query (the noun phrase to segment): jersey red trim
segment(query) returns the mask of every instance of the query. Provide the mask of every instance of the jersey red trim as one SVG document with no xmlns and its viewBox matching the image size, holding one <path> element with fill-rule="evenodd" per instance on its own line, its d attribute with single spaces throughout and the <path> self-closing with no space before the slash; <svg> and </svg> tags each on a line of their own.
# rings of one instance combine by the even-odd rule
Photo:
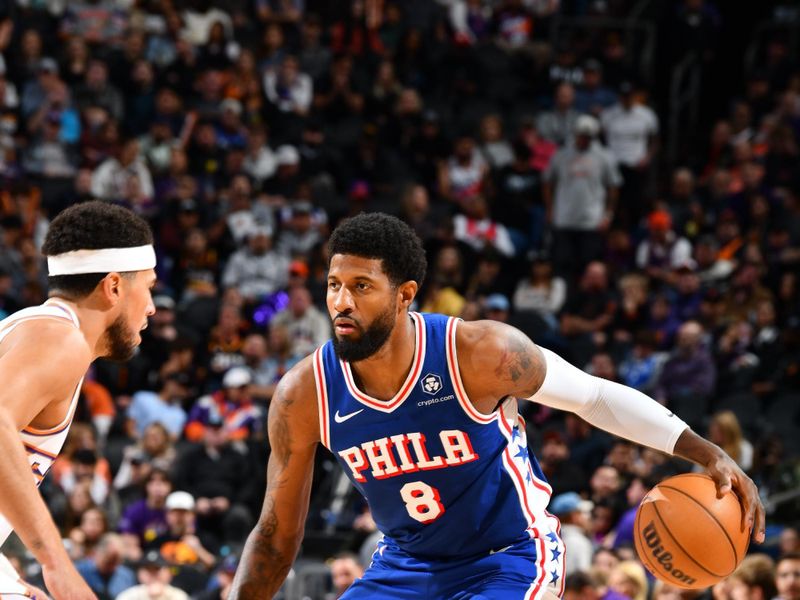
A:
<svg viewBox="0 0 800 600">
<path fill-rule="evenodd" d="M 498 417 L 498 411 L 496 411 L 488 416 L 477 411 L 466 394 L 460 374 L 460 370 L 458 364 L 456 345 L 456 330 L 459 319 L 452 317 L 448 320 L 446 332 L 447 341 L 446 346 L 446 357 L 449 374 L 454 388 L 456 398 L 464 411 L 473 421 L 482 424 L 488 424 L 494 422 Z"/>
</svg>

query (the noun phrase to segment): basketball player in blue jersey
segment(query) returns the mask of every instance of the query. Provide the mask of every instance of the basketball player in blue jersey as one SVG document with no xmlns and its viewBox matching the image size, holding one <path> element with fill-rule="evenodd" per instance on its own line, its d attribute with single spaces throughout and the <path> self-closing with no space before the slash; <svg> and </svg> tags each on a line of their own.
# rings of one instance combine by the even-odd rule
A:
<svg viewBox="0 0 800 600">
<path fill-rule="evenodd" d="M 83 600 L 96 597 L 73 566 L 37 486 L 61 450 L 72 420 L 84 374 L 95 357 L 128 360 L 141 341 L 140 332 L 146 325 L 148 316 L 155 312 L 150 293 L 156 278 L 152 233 L 147 223 L 127 209 L 100 202 L 89 202 L 68 208 L 52 221 L 42 249 L 48 258 L 49 298 L 44 304 L 19 311 L 0 322 L 0 479 L 5 487 L 0 495 L 0 545 L 14 530 L 41 565 L 48 592 L 55 599 Z M 22 581 L 5 558 L 0 554 L 0 599 L 44 596 Z"/>
<path fill-rule="evenodd" d="M 327 302 L 335 333 L 334 338 L 288 372 L 274 394 L 269 419 L 270 455 L 266 496 L 259 521 L 248 539 L 232 589 L 231 599 L 269 599 L 278 591 L 298 551 L 308 507 L 315 448 L 321 441 L 337 458 L 356 487 L 365 495 L 379 529 L 385 534 L 366 573 L 341 596 L 346 600 L 377 599 L 532 599 L 560 597 L 564 586 L 564 549 L 557 519 L 546 511 L 551 491 L 534 457 L 528 453 L 524 424 L 517 413 L 517 397 L 574 412 L 601 429 L 702 465 L 715 480 L 720 494 L 732 489 L 739 495 L 756 540 L 763 540 L 764 516 L 755 485 L 721 449 L 698 436 L 663 406 L 631 388 L 587 375 L 508 325 L 486 321 L 471 322 L 409 311 L 427 267 L 422 246 L 410 228 L 394 217 L 377 213 L 360 215 L 344 222 L 331 234 Z"/>
</svg>

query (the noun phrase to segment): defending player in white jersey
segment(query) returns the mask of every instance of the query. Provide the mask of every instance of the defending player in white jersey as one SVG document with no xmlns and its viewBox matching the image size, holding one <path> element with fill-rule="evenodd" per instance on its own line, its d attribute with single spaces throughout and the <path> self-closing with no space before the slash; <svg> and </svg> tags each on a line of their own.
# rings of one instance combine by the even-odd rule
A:
<svg viewBox="0 0 800 600">
<path fill-rule="evenodd" d="M 0 457 L 0 479 L 5 487 L 0 497 L 0 544 L 14 530 L 41 565 L 48 592 L 57 600 L 95 598 L 93 593 L 75 569 L 63 545 L 62 540 L 37 487 L 61 449 L 70 426 L 83 377 L 92 360 L 101 357 L 122 361 L 129 359 L 141 341 L 140 332 L 147 325 L 147 317 L 155 312 L 150 292 L 156 280 L 152 232 L 147 223 L 127 209 L 100 202 L 88 202 L 68 208 L 53 220 L 42 249 L 48 260 L 49 300 L 41 306 L 24 309 L 0 322 Z M 0 599 L 33 596 L 37 591 L 21 581 L 6 560 L 0 560 Z"/>
</svg>

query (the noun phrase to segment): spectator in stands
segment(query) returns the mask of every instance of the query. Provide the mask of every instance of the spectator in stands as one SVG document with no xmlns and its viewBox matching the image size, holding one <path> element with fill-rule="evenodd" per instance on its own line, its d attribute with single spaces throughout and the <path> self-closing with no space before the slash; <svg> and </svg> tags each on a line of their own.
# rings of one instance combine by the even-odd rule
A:
<svg viewBox="0 0 800 600">
<path fill-rule="evenodd" d="M 617 166 L 609 153 L 593 141 L 599 132 L 597 120 L 587 115 L 577 118 L 574 126 L 575 144 L 558 150 L 545 172 L 543 193 L 547 214 L 547 220 L 554 227 L 553 258 L 557 273 L 570 277 L 576 275 L 593 259 L 599 256 L 603 242 L 603 236 L 612 221 L 616 206 L 617 189 L 621 182 Z"/>
<path fill-rule="evenodd" d="M 109 532 L 108 518 L 104 510 L 96 507 L 86 510 L 81 517 L 79 525 L 71 530 L 68 535 L 68 540 L 72 547 L 70 550 L 70 556 L 74 562 L 81 559 L 93 556 L 95 549 L 101 538 L 105 534 Z"/>
<path fill-rule="evenodd" d="M 566 557 L 566 573 L 572 573 L 590 570 L 593 553 L 593 545 L 587 534 L 589 530 L 589 519 L 593 505 L 590 501 L 584 500 L 576 492 L 567 492 L 552 498 L 548 510 L 561 520 L 561 537 L 568 550 Z"/>
<path fill-rule="evenodd" d="M 118 155 L 107 159 L 96 168 L 92 175 L 91 191 L 96 198 L 106 200 L 119 202 L 129 199 L 130 185 L 133 179 L 137 182 L 142 196 L 148 201 L 152 199 L 154 195 L 153 181 L 149 169 L 139 154 L 139 143 L 137 138 L 132 137 L 122 142 Z"/>
<path fill-rule="evenodd" d="M 166 507 L 166 501 L 172 490 L 172 484 L 167 471 L 154 466 L 150 471 L 144 483 L 145 497 L 128 504 L 123 511 L 118 526 L 124 545 L 124 557 L 130 561 L 136 561 L 140 559 L 143 547 L 151 540 L 167 532 Z"/>
<path fill-rule="evenodd" d="M 495 171 L 501 170 L 505 167 L 511 164 L 514 159 L 514 152 L 511 145 L 504 136 L 503 125 L 503 121 L 499 114 L 493 113 L 482 118 L 480 125 L 480 135 L 481 143 L 479 148 L 490 168 Z"/>
<path fill-rule="evenodd" d="M 471 135 L 463 134 L 456 139 L 453 145 L 452 153 L 445 161 L 440 164 L 438 179 L 438 192 L 442 198 L 457 205 L 480 194 L 484 187 L 484 181 L 488 174 L 488 166 L 475 145 L 475 140 Z"/>
<path fill-rule="evenodd" d="M 753 464 L 753 456 L 754 450 L 752 444 L 744 437 L 741 426 L 734 412 L 730 411 L 722 411 L 712 415 L 708 430 L 708 438 L 726 451 L 744 471 L 749 471 Z"/>
<path fill-rule="evenodd" d="M 516 251 L 509 230 L 501 223 L 497 222 L 490 217 L 487 199 L 479 194 L 466 197 L 459 201 L 465 214 L 458 214 L 453 217 L 453 226 L 455 239 L 468 245 L 476 252 L 481 252 L 487 249 L 495 250 L 505 257 L 509 258 L 515 255 Z"/>
<path fill-rule="evenodd" d="M 778 547 L 779 545 L 779 554 L 782 555 L 794 554 L 800 552 L 800 530 L 794 526 L 790 526 L 788 527 L 784 527 L 780 533 Z"/>
<path fill-rule="evenodd" d="M 593 57 L 585 62 L 583 70 L 583 79 L 577 89 L 575 99 L 575 109 L 581 113 L 586 113 L 599 117 L 605 109 L 609 108 L 617 102 L 617 95 L 613 90 L 604 84 L 602 63 Z"/>
<path fill-rule="evenodd" d="M 531 150 L 523 140 L 519 139 L 514 141 L 512 159 L 503 167 L 495 170 L 495 175 L 487 191 L 488 196 L 491 200 L 493 217 L 507 227 L 518 253 L 530 251 L 536 252 L 540 251 L 545 227 L 545 212 L 541 196 L 541 174 L 531 166 Z"/>
<path fill-rule="evenodd" d="M 657 341 L 653 332 L 646 330 L 640 330 L 634 335 L 633 345 L 627 358 L 621 362 L 619 369 L 621 382 L 651 396 L 660 378 L 660 374 L 667 357 L 664 353 L 656 351 Z"/>
<path fill-rule="evenodd" d="M 88 62 L 83 85 L 76 86 L 75 95 L 75 102 L 78 109 L 82 111 L 90 106 L 94 107 L 98 106 L 106 110 L 114 120 L 119 121 L 123 116 L 123 98 L 120 92 L 109 80 L 108 66 L 103 60 L 93 59 Z"/>
<path fill-rule="evenodd" d="M 776 583 L 775 562 L 765 554 L 758 553 L 746 556 L 725 583 L 725 589 L 731 598 L 752 598 L 757 600 L 761 599 L 765 600 L 774 598 L 777 594 Z"/>
<path fill-rule="evenodd" d="M 678 331 L 675 349 L 665 364 L 655 392 L 655 398 L 669 407 L 694 407 L 696 412 L 689 416 L 699 417 L 698 412 L 702 414 L 716 383 L 716 368 L 710 354 L 703 341 L 704 330 L 695 320 L 683 324 Z"/>
<path fill-rule="evenodd" d="M 162 423 L 174 440 L 178 438 L 187 420 L 187 415 L 182 406 L 183 401 L 188 397 L 190 383 L 186 374 L 179 372 L 169 374 L 162 378 L 158 392 L 143 390 L 137 391 L 133 396 L 127 415 L 130 421 L 131 430 L 135 438 L 141 438 L 147 427 L 153 423 Z"/>
<path fill-rule="evenodd" d="M 225 431 L 226 439 L 241 440 L 248 438 L 251 434 L 262 430 L 260 407 L 255 406 L 250 395 L 250 387 L 254 377 L 247 367 L 235 366 L 226 372 L 222 381 L 222 389 L 198 399 L 190 410 L 185 432 L 186 439 L 195 442 L 203 441 L 206 431 L 210 428 L 215 429 L 221 426 Z"/>
<path fill-rule="evenodd" d="M 118 600 L 188 600 L 189 596 L 182 590 L 171 585 L 173 577 L 170 567 L 158 551 L 154 550 L 147 553 L 138 564 L 137 573 L 138 584 L 128 589 L 118 596 Z"/>
<path fill-rule="evenodd" d="M 558 322 L 556 317 L 565 303 L 567 294 L 567 286 L 563 278 L 553 274 L 553 266 L 551 262 L 543 258 L 531 260 L 529 276 L 520 280 L 513 297 L 513 304 L 516 311 L 533 311 L 554 331 L 558 329 Z"/>
<path fill-rule="evenodd" d="M 645 195 L 646 184 L 657 148 L 657 137 L 659 129 L 658 117 L 651 109 L 637 101 L 634 85 L 629 81 L 620 83 L 619 90 L 620 99 L 618 103 L 602 112 L 600 119 L 609 148 L 618 161 L 623 181 L 619 197 L 620 221 L 626 225 L 637 225 L 640 217 L 648 212 L 649 204 Z"/>
<path fill-rule="evenodd" d="M 329 317 L 313 305 L 310 292 L 304 287 L 297 287 L 289 290 L 289 304 L 287 308 L 277 313 L 271 322 L 271 326 L 285 327 L 289 336 L 291 354 L 301 357 L 309 355 L 319 346 L 326 342 L 330 337 L 330 321 Z"/>
<path fill-rule="evenodd" d="M 330 567 L 334 590 L 331 600 L 339 599 L 353 582 L 364 574 L 364 567 L 358 562 L 358 558 L 355 554 L 349 553 L 343 553 L 336 556 L 331 563 Z"/>
<path fill-rule="evenodd" d="M 580 114 L 575 107 L 575 88 L 570 82 L 562 82 L 555 88 L 553 110 L 541 113 L 536 122 L 536 131 L 544 138 L 562 147 L 571 144 L 574 137 L 576 124 Z"/>
<path fill-rule="evenodd" d="M 648 237 L 639 244 L 636 254 L 636 266 L 645 272 L 650 278 L 660 282 L 671 284 L 674 283 L 673 270 L 685 265 L 691 260 L 692 250 L 690 242 L 673 231 L 672 219 L 668 211 L 658 210 L 649 214 L 647 219 Z"/>
<path fill-rule="evenodd" d="M 308 256 L 311 250 L 322 241 L 322 234 L 314 222 L 313 207 L 309 202 L 300 201 L 294 203 L 288 210 L 289 220 L 285 223 L 278 240 L 277 248 L 281 253 L 293 257 Z"/>
<path fill-rule="evenodd" d="M 796 551 L 791 553 L 785 553 L 777 559 L 775 570 L 775 583 L 777 590 L 777 597 L 781 600 L 796 600 L 800 599 L 800 555 Z"/>
<path fill-rule="evenodd" d="M 76 565 L 77 570 L 97 595 L 99 600 L 113 600 L 126 590 L 136 585 L 136 576 L 130 568 L 122 564 L 124 556 L 124 548 L 122 540 L 119 535 L 112 533 L 107 533 L 100 540 L 97 546 L 93 557 L 81 560 Z"/>
<path fill-rule="evenodd" d="M 144 549 L 146 553 L 156 549 L 166 561 L 176 565 L 184 565 L 206 570 L 211 569 L 217 561 L 211 551 L 216 550 L 212 539 L 197 530 L 196 526 L 195 499 L 190 493 L 183 491 L 174 491 L 168 496 L 165 504 L 166 512 L 167 530 L 154 538 L 148 539 Z"/>
<path fill-rule="evenodd" d="M 612 323 L 616 307 L 616 302 L 609 286 L 607 269 L 603 263 L 595 261 L 587 264 L 579 283 L 580 294 L 574 294 L 569 297 L 561 314 L 561 333 L 568 338 L 576 353 L 580 353 L 577 362 L 581 364 L 587 362 L 595 346 L 602 346 L 606 340 L 606 331 Z"/>
<path fill-rule="evenodd" d="M 619 563 L 611 572 L 608 579 L 609 588 L 617 592 L 626 596 L 632 600 L 644 600 L 647 598 L 648 584 L 644 568 L 640 563 L 632 560 L 627 560 Z"/>
<path fill-rule="evenodd" d="M 216 537 L 218 542 L 243 539 L 243 534 L 252 528 L 253 517 L 246 506 L 254 492 L 254 479 L 251 473 L 247 451 L 231 444 L 231 436 L 220 418 L 212 416 L 207 423 L 200 443 L 195 445 L 180 458 L 176 466 L 174 479 L 177 488 L 189 491 L 194 498 L 199 530 L 203 530 Z"/>
<path fill-rule="evenodd" d="M 272 70 L 267 70 L 264 76 L 263 84 L 266 97 L 278 111 L 302 116 L 306 115 L 311 105 L 313 94 L 313 83 L 309 75 L 300 71 L 300 67 L 297 58 L 288 54 L 282 61 L 279 68 Z"/>
<path fill-rule="evenodd" d="M 570 460 L 570 448 L 568 441 L 562 433 L 553 429 L 544 432 L 542 436 L 542 445 L 538 454 L 540 465 L 553 491 L 553 497 L 571 491 L 584 491 L 586 475 L 582 468 Z"/>
<path fill-rule="evenodd" d="M 587 572 L 582 571 L 574 572 L 568 574 L 565 581 L 565 586 L 563 599 L 568 600 L 630 600 L 628 597 L 612 590 L 608 590 L 603 593 L 600 592 L 604 587 L 595 582 L 595 578 Z"/>
<path fill-rule="evenodd" d="M 247 245 L 233 254 L 225 267 L 222 277 L 222 284 L 226 287 L 235 286 L 248 302 L 254 302 L 284 286 L 288 279 L 289 258 L 272 248 L 272 234 L 270 229 L 261 226 L 257 226 L 251 229 L 247 237 Z"/>
</svg>

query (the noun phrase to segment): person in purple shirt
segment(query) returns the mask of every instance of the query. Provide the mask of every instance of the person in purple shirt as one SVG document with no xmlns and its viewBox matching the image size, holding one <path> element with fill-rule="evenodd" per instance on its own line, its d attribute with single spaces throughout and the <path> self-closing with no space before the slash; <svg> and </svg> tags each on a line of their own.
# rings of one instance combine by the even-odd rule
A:
<svg viewBox="0 0 800 600">
<path fill-rule="evenodd" d="M 165 505 L 167 497 L 172 490 L 173 485 L 166 471 L 154 468 L 146 480 L 145 487 L 146 497 L 127 506 L 122 513 L 118 527 L 125 545 L 125 557 L 131 561 L 135 561 L 141 558 L 143 546 L 168 530 Z"/>
</svg>

